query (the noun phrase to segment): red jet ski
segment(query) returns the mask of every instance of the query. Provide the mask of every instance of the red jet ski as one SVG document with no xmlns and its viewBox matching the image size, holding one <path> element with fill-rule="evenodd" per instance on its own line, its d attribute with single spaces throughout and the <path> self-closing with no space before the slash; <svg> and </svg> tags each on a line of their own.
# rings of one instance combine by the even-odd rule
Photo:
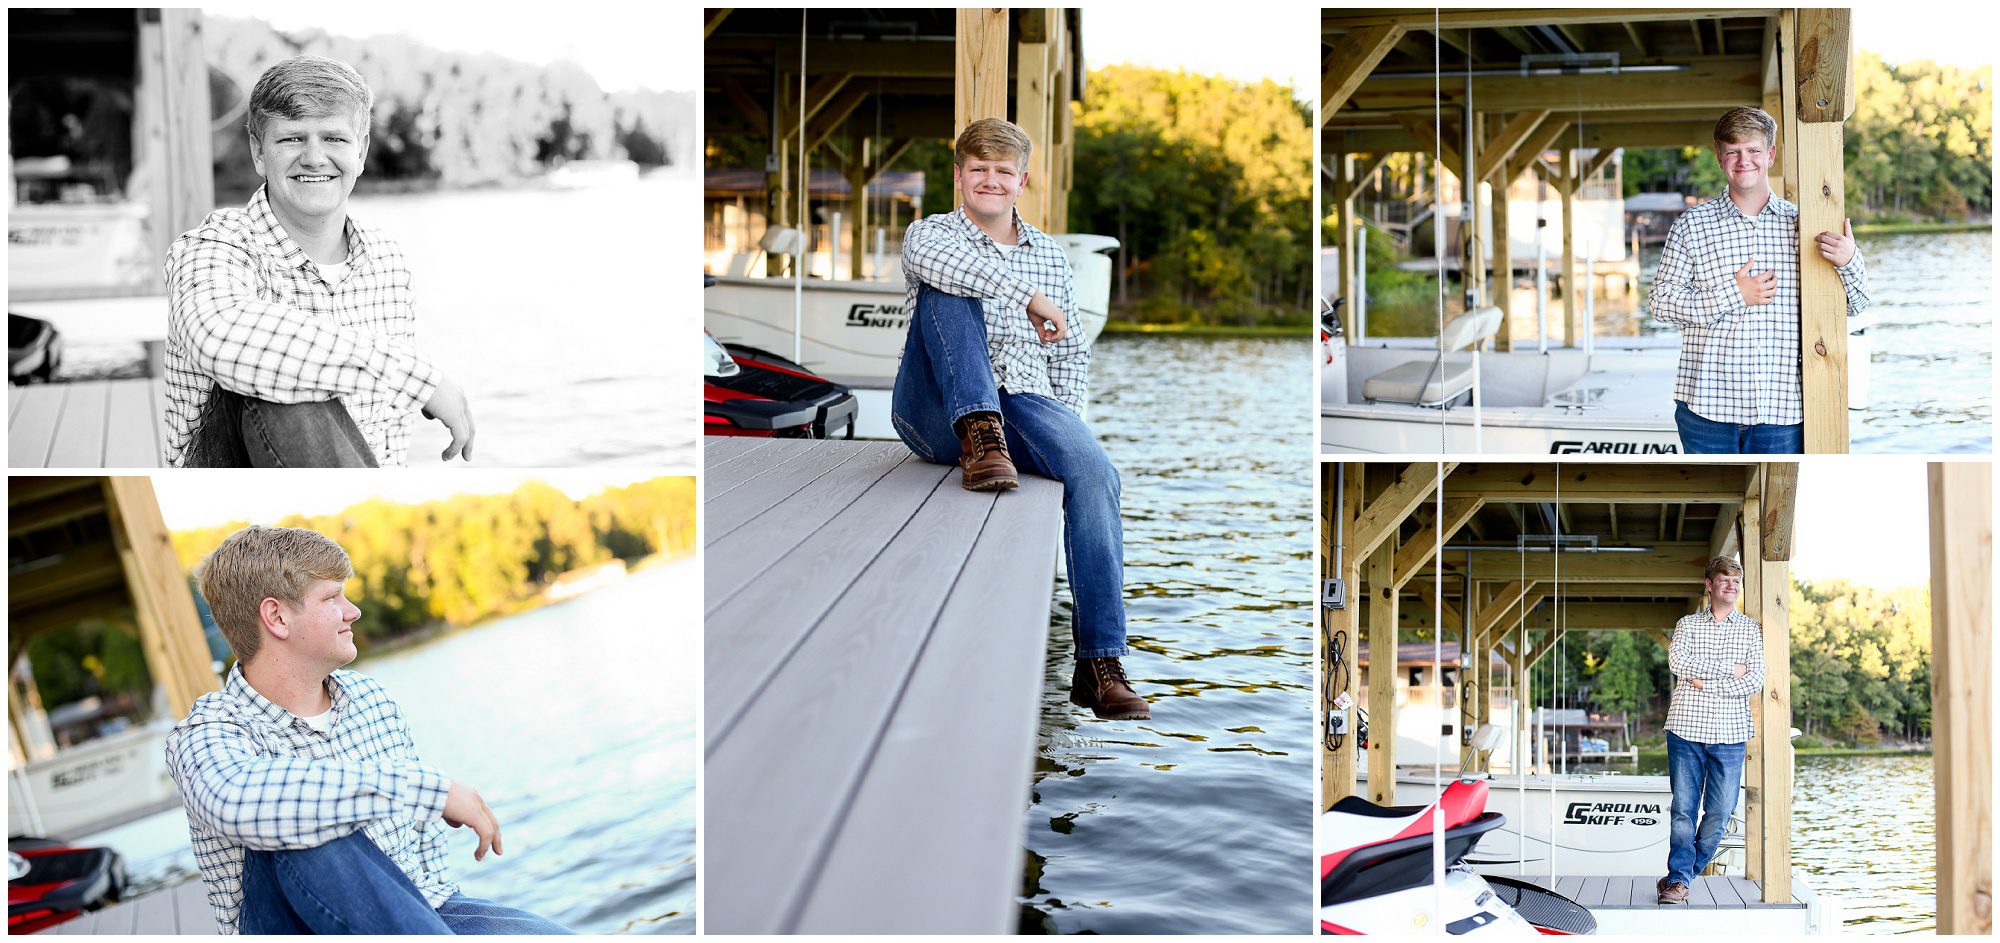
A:
<svg viewBox="0 0 2000 943">
<path fill-rule="evenodd" d="M 9 839 L 9 933 L 33 933 L 72 920 L 84 912 L 98 910 L 119 900 L 127 883 L 121 856 L 109 848 L 74 847 L 40 839 Z"/>
<path fill-rule="evenodd" d="M 1434 932 L 1440 922 L 1448 935 L 1478 933 L 1489 937 L 1595 933 L 1596 923 L 1586 908 L 1566 898 L 1526 882 L 1477 874 L 1463 861 L 1485 834 L 1505 824 L 1501 813 L 1485 811 L 1488 784 L 1483 780 L 1456 780 L 1429 806 L 1384 807 L 1354 796 L 1343 798 L 1322 816 L 1319 830 L 1322 933 L 1355 934 Z M 1433 827 L 1442 809 L 1444 873 L 1441 887 L 1433 887 Z"/>
<path fill-rule="evenodd" d="M 858 402 L 847 387 L 817 377 L 796 363 L 763 350 L 742 345 L 720 343 L 705 331 L 704 390 L 704 431 L 705 435 L 813 438 L 853 437 Z M 713 285 L 714 276 L 705 276 L 705 285 Z"/>
</svg>

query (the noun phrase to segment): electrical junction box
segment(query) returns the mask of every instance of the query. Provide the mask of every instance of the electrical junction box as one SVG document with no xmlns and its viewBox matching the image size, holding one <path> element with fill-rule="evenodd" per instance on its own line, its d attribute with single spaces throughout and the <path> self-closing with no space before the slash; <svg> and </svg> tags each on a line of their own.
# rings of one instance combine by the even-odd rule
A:
<svg viewBox="0 0 2000 943">
<path fill-rule="evenodd" d="M 1334 609 L 1346 609 L 1345 585 L 1343 579 L 1333 578 L 1324 581 L 1322 605 Z"/>
</svg>

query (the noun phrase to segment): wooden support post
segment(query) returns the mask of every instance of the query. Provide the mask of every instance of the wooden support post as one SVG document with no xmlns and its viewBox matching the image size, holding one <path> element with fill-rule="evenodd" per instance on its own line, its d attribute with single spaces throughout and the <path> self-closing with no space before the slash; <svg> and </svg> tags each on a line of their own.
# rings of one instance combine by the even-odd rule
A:
<svg viewBox="0 0 2000 943">
<path fill-rule="evenodd" d="M 1752 701 L 1755 735 L 1761 740 L 1762 856 L 1759 878 L 1765 903 L 1786 903 L 1792 899 L 1791 820 L 1794 762 L 1791 742 L 1789 600 L 1791 584 L 1787 559 L 1771 559 L 1774 549 L 1768 546 L 1769 532 L 1760 523 L 1755 554 L 1746 538 L 1744 566 L 1758 568 L 1759 609 L 1755 615 L 1762 627 L 1765 685 Z M 1760 514 L 1774 502 L 1771 476 L 1767 466 L 1758 508 Z M 1747 501 L 1744 509 L 1746 528 L 1752 508 Z"/>
<path fill-rule="evenodd" d="M 1336 263 L 1340 268 L 1340 298 L 1345 298 L 1348 303 L 1340 315 L 1352 327 L 1355 312 L 1362 310 L 1362 295 L 1369 288 L 1362 283 L 1362 259 L 1356 245 L 1363 224 L 1356 216 L 1361 204 L 1354 197 L 1360 188 L 1360 180 L 1354 176 L 1354 154 L 1338 154 L 1334 160 L 1334 174 L 1339 177 L 1334 187 L 1334 198 L 1340 202 L 1340 254 Z M 1351 344 L 1360 340 L 1352 328 L 1339 333 Z"/>
<path fill-rule="evenodd" d="M 1008 10 L 1004 8 L 960 8 L 956 12 L 953 138 L 973 121 L 991 117 L 1003 117 L 1007 114 L 1008 34 Z M 962 202 L 962 196 L 954 191 L 954 206 Z"/>
<path fill-rule="evenodd" d="M 1992 681 L 1989 673 L 1992 655 L 1992 466 L 1986 463 L 1954 462 L 1928 465 L 1931 595 L 1933 630 L 1933 744 L 1936 814 L 1937 931 L 1942 934 L 1992 934 Z"/>
<path fill-rule="evenodd" d="M 1344 656 L 1330 681 L 1335 691 L 1357 692 L 1355 669 L 1360 653 L 1359 613 L 1361 564 L 1354 554 L 1348 552 L 1337 571 L 1327 575 L 1342 577 L 1347 588 L 1347 607 L 1328 611 L 1330 637 L 1343 641 Z M 1350 712 L 1350 732 L 1339 749 L 1323 756 L 1321 809 L 1329 808 L 1341 799 L 1356 794 L 1359 710 Z M 1344 534 L 1352 535 L 1362 509 L 1364 463 L 1346 463 L 1341 513 L 1344 517 Z M 1335 567 L 1331 550 L 1334 528 L 1332 464 L 1322 466 L 1328 473 L 1325 489 L 1328 499 L 1324 559 L 1328 568 Z"/>
<path fill-rule="evenodd" d="M 1764 877 L 1765 818 L 1764 763 L 1769 747 L 1766 728 L 1761 719 L 1761 699 L 1752 702 L 1753 736 L 1746 746 L 1743 776 L 1745 832 L 1745 878 L 1759 882 Z M 1743 583 L 1739 599 L 1744 614 L 1762 623 L 1764 619 L 1763 601 L 1766 596 L 1763 586 L 1764 571 L 1758 563 L 1761 557 L 1761 466 L 1751 466 L 1751 481 L 1741 510 Z M 1698 605 L 1706 607 L 1712 604 L 1704 590 Z"/>
<path fill-rule="evenodd" d="M 1790 131 L 1796 152 L 1801 310 L 1801 344 L 1805 450 L 1809 453 L 1844 453 L 1848 452 L 1847 355 L 1848 318 L 1845 291 L 1832 264 L 1817 252 L 1816 234 L 1824 231 L 1841 232 L 1844 218 L 1843 125 L 1852 42 L 1849 28 L 1850 10 L 1841 8 L 1795 10 L 1797 21 L 1794 83 L 1785 90 L 1793 99 Z"/>
<path fill-rule="evenodd" d="M 1512 772 L 1524 773 L 1529 765 L 1528 733 L 1530 686 L 1528 682 L 1526 654 L 1528 646 L 1524 631 L 1517 638 L 1511 653 L 1512 686 L 1514 690 L 1514 702 L 1513 715 L 1514 733 L 1513 742 L 1510 746 Z"/>
<path fill-rule="evenodd" d="M 1471 179 L 1462 181 L 1466 217 L 1462 220 L 1465 236 L 1462 241 L 1463 249 L 1461 268 L 1463 294 L 1468 299 L 1480 299 L 1485 297 L 1486 244 L 1481 223 L 1486 214 L 1482 210 L 1486 202 L 1480 198 L 1482 176 L 1475 169 Z M 1474 152 L 1462 156 L 1477 168 L 1484 142 L 1484 113 L 1474 113 L 1468 117 L 1472 126 L 1471 145 Z"/>
<path fill-rule="evenodd" d="M 1068 18 L 1070 11 L 1059 9 L 1055 11 L 1052 43 L 1056 69 L 1049 96 L 1053 115 L 1050 151 L 1050 227 L 1047 231 L 1053 233 L 1067 233 L 1069 229 L 1069 205 L 1073 176 L 1073 117 L 1070 95 L 1074 82 L 1076 64 L 1072 61 Z"/>
<path fill-rule="evenodd" d="M 1398 677 L 1397 652 L 1397 594 L 1393 589 L 1393 543 L 1383 542 L 1367 559 L 1365 580 L 1370 603 L 1369 626 L 1368 710 L 1370 730 L 1368 752 L 1368 800 L 1381 805 L 1395 805 L 1394 738 L 1395 734 L 1396 688 Z"/>
<path fill-rule="evenodd" d="M 1492 186 L 1493 260 L 1491 284 L 1493 288 L 1492 303 L 1499 307 L 1503 316 L 1501 328 L 1495 338 L 1495 349 L 1502 352 L 1511 351 L 1513 303 L 1513 259 L 1509 234 L 1510 222 L 1510 209 L 1508 190 L 1512 178 L 1501 172 L 1495 176 Z"/>
<path fill-rule="evenodd" d="M 1014 121 L 1026 131 L 1033 145 L 1026 168 L 1028 186 L 1015 206 L 1029 225 L 1047 231 L 1052 208 L 1049 173 L 1050 155 L 1048 145 L 1053 137 L 1053 113 L 1051 102 L 1054 80 L 1054 58 L 1057 51 L 1049 40 L 1058 11 L 1047 8 L 1021 9 L 1022 36 L 1015 46 L 1015 70 Z"/>
<path fill-rule="evenodd" d="M 213 182 L 211 116 L 201 11 L 195 9 L 151 8 L 136 11 L 139 22 L 139 81 L 135 96 L 134 177 L 144 181 L 144 198 L 150 206 L 146 229 L 152 259 L 163 259 L 172 241 L 185 231 L 195 228 L 215 207 Z"/>
<path fill-rule="evenodd" d="M 112 536 L 125 576 L 149 670 L 165 692 L 175 717 L 185 715 L 198 696 L 221 688 L 207 648 L 206 639 L 186 577 L 180 565 L 148 477 L 111 477 L 102 479 Z"/>
<path fill-rule="evenodd" d="M 1562 214 L 1562 252 L 1560 272 L 1563 303 L 1563 340 L 1565 346 L 1577 347 L 1581 338 L 1581 319 L 1584 309 L 1578 293 L 1575 248 L 1575 194 L 1578 184 L 1575 150 L 1563 147 L 1560 151 L 1557 185 L 1560 194 Z"/>
</svg>

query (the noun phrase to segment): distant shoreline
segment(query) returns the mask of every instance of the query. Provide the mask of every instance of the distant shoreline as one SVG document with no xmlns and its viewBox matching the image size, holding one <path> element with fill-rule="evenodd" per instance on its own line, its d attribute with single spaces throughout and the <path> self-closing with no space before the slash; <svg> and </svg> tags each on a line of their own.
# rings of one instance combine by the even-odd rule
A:
<svg viewBox="0 0 2000 943">
<path fill-rule="evenodd" d="M 1990 231 L 1994 226 L 1991 221 L 1970 222 L 1867 223 L 1854 225 L 1854 233 L 1859 235 L 1923 234 Z"/>
<path fill-rule="evenodd" d="M 1235 326 L 1180 323 L 1165 324 L 1107 321 L 1101 333 L 1123 335 L 1161 335 L 1207 337 L 1234 337 L 1255 338 L 1270 337 L 1305 338 L 1310 336 L 1311 327 L 1305 324 L 1265 326 Z"/>
</svg>

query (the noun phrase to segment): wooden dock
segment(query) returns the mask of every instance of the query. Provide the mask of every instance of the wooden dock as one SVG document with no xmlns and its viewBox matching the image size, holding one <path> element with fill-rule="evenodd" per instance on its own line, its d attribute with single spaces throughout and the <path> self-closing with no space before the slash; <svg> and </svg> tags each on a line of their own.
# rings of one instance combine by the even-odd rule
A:
<svg viewBox="0 0 2000 943">
<path fill-rule="evenodd" d="M 147 934 L 174 935 L 216 935 L 215 917 L 206 895 L 206 886 L 196 878 L 171 888 L 120 903 L 96 912 L 86 913 L 78 918 L 40 932 L 52 935 L 124 935 Z"/>
<path fill-rule="evenodd" d="M 996 494 L 964 491 L 957 468 L 924 463 L 898 443 L 707 438 L 705 449 L 705 722 L 704 925 L 713 933 L 1013 933 L 1038 720 L 1050 597 L 1061 524 L 1059 483 L 1025 475 L 1018 490 Z"/>
<path fill-rule="evenodd" d="M 9 386 L 9 463 L 14 468 L 158 468 L 163 452 L 163 421 L 166 399 L 164 380 L 159 377 Z"/>
<path fill-rule="evenodd" d="M 1664 935 L 1690 939 L 1717 934 L 1791 936 L 1839 933 L 1843 912 L 1838 900 L 1819 896 L 1802 873 L 1793 872 L 1789 903 L 1764 903 L 1759 884 L 1739 875 L 1702 875 L 1694 878 L 1686 905 L 1658 905 L 1656 883 L 1660 875 L 1559 877 L 1553 889 L 1591 910 L 1600 935 Z M 1545 879 L 1531 874 L 1525 879 L 1544 884 Z"/>
</svg>

